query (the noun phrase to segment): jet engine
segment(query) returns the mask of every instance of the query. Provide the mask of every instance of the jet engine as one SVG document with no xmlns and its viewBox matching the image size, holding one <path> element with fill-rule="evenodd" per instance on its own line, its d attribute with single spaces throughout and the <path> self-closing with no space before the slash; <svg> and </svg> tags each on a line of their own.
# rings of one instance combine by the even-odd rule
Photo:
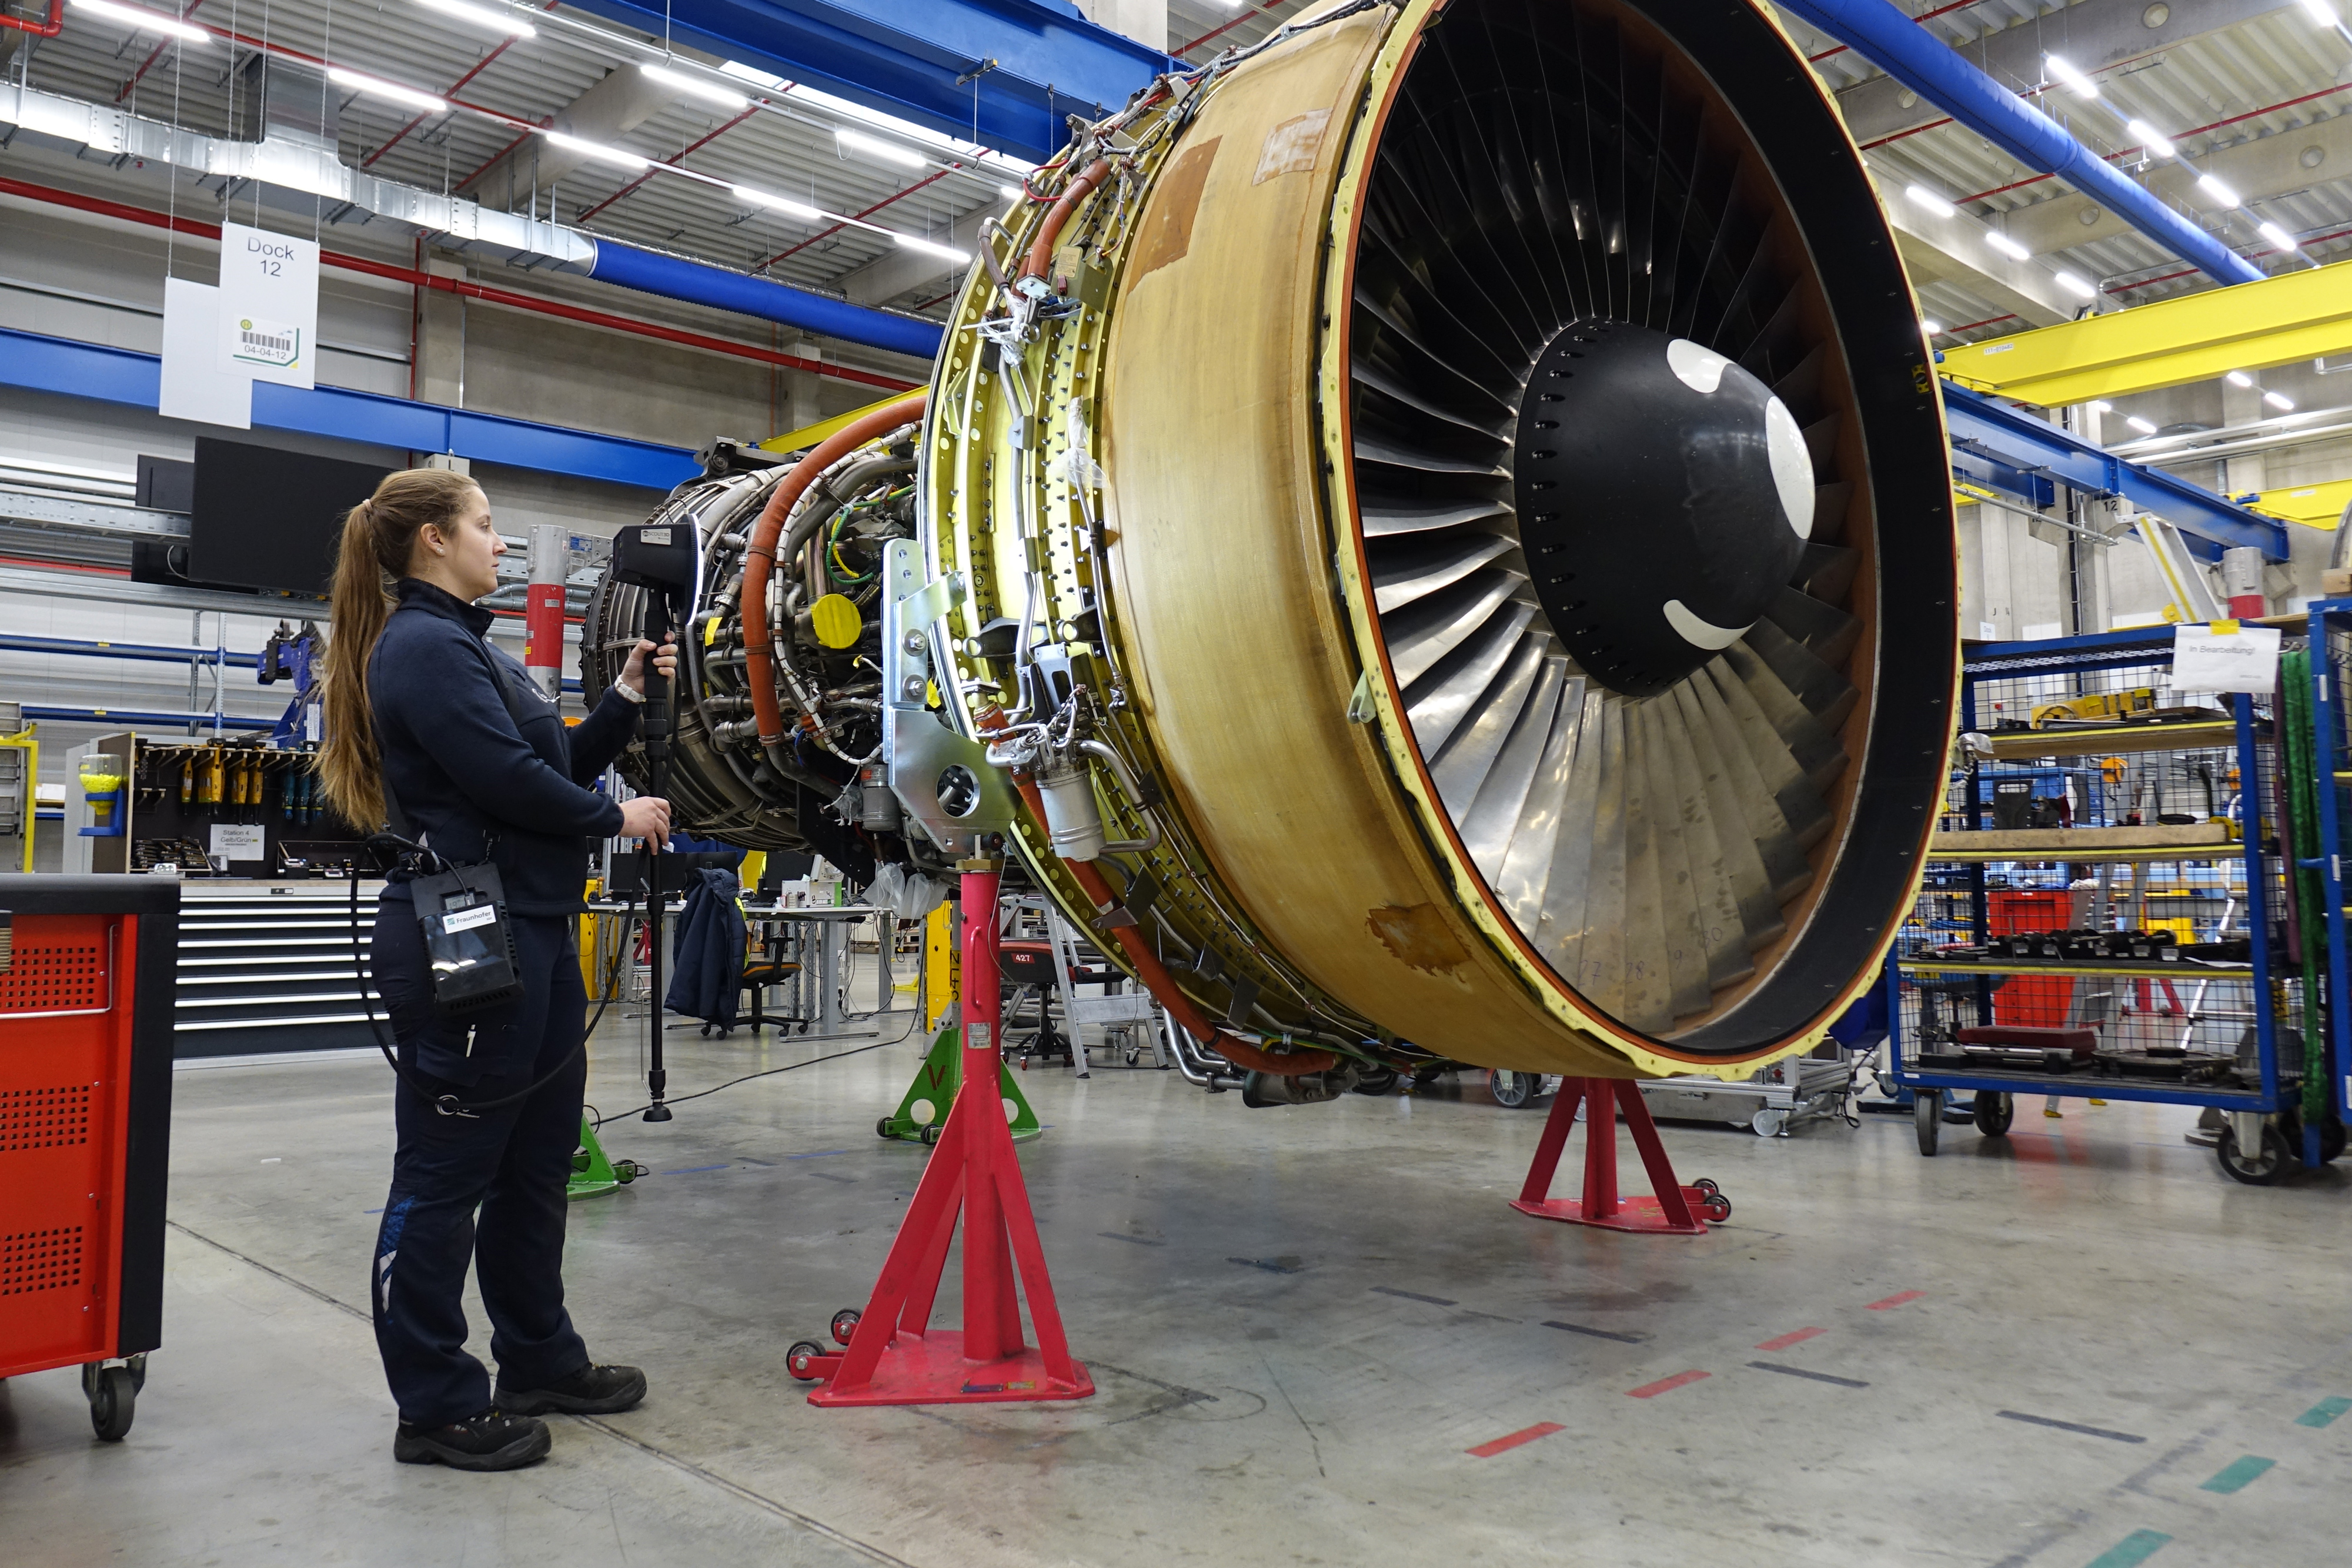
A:
<svg viewBox="0 0 2352 1568">
<path fill-rule="evenodd" d="M 1932 361 L 1885 214 L 1834 106 L 1765 9 L 1741 0 L 1357 0 L 1325 6 L 1087 125 L 984 237 L 926 392 L 871 415 L 788 468 L 722 476 L 683 489 L 664 509 L 702 541 L 673 796 L 694 829 L 746 844 L 809 843 L 856 873 L 867 857 L 940 868 L 991 833 L 1205 1045 L 1312 1100 L 1355 1073 L 1440 1057 L 1498 1068 L 1612 1077 L 1698 1071 L 1733 1077 L 1812 1044 L 1877 972 L 1914 892 L 1944 786 L 1958 677 L 1956 527 Z M 618 665 L 634 590 L 601 591 L 587 651 L 592 696 Z"/>
</svg>

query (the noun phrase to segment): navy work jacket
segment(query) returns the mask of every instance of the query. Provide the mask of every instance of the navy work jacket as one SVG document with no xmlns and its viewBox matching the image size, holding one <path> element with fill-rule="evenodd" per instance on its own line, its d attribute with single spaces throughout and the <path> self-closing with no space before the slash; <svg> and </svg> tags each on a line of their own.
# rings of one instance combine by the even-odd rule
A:
<svg viewBox="0 0 2352 1568">
<path fill-rule="evenodd" d="M 488 857 L 499 869 L 510 913 L 518 916 L 562 916 L 582 912 L 590 839 L 614 836 L 623 825 L 619 803 L 588 788 L 634 737 L 637 706 L 612 689 L 582 725 L 567 730 L 556 705 L 540 695 L 519 663 L 486 641 L 492 615 L 422 580 L 402 579 L 395 587 L 400 605 L 390 617 L 369 663 L 369 690 L 386 785 L 415 836 L 450 862 L 472 863 Z M 519 727 L 501 691 L 494 662 L 520 691 L 526 719 Z M 384 898 L 410 900 L 404 876 L 396 872 Z"/>
</svg>

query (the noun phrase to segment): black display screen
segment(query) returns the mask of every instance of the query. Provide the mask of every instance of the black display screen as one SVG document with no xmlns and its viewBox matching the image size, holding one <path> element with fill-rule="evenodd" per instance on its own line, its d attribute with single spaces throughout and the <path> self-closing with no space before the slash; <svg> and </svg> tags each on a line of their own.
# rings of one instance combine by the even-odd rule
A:
<svg viewBox="0 0 2352 1568">
<path fill-rule="evenodd" d="M 367 499 L 388 471 L 381 466 L 206 437 L 196 438 L 187 575 L 201 582 L 325 596 L 331 579 L 342 518 L 350 508 Z"/>
</svg>

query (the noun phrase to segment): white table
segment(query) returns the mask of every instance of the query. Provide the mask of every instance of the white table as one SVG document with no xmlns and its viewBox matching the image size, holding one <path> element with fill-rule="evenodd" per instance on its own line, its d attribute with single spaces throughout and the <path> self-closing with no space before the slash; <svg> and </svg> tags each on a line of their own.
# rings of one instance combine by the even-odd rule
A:
<svg viewBox="0 0 2352 1568">
<path fill-rule="evenodd" d="M 892 913 L 885 908 L 859 905 L 766 906 L 747 903 L 744 911 L 748 920 L 763 925 L 772 922 L 814 925 L 814 976 L 816 1015 L 803 1039 L 852 1039 L 882 1033 L 881 1026 L 849 1028 L 840 1008 L 841 977 L 847 963 L 849 928 L 864 919 L 878 917 L 883 926 L 877 945 L 878 980 L 876 1009 L 869 1019 L 885 1018 L 892 1011 L 895 994 L 890 958 Z"/>
</svg>

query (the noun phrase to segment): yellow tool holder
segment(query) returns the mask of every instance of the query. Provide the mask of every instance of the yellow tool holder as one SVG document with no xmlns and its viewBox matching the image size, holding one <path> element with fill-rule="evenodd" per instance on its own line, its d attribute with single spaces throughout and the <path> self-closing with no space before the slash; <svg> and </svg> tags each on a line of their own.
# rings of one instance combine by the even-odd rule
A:
<svg viewBox="0 0 2352 1568">
<path fill-rule="evenodd" d="M 22 731 L 0 737 L 0 747 L 25 751 L 25 819 L 22 837 L 21 871 L 27 874 L 35 871 L 35 843 L 38 802 L 38 746 L 34 727 L 28 727 Z"/>
</svg>

